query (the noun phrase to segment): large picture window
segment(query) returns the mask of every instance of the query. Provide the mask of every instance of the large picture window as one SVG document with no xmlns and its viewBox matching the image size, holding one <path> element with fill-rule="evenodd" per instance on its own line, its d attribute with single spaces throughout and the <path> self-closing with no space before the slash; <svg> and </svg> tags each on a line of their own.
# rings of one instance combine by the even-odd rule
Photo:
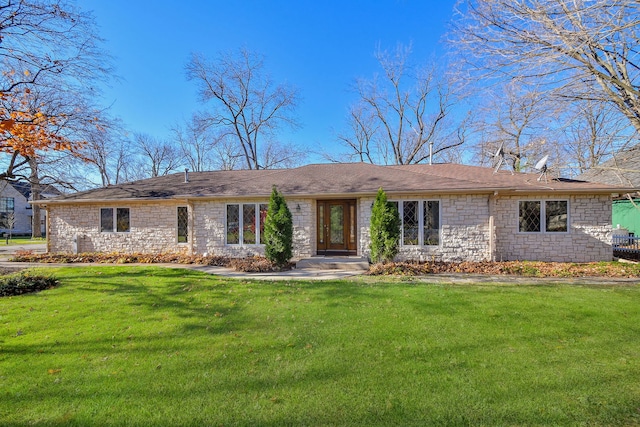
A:
<svg viewBox="0 0 640 427">
<path fill-rule="evenodd" d="M 436 246 L 440 244 L 440 202 L 437 200 L 408 200 L 410 201 L 393 202 L 397 207 L 399 211 L 401 222 L 401 245 L 406 246 Z"/>
<path fill-rule="evenodd" d="M 549 200 L 545 201 L 519 201 L 519 231 L 527 233 L 554 232 L 568 232 L 568 201 L 564 200 Z"/>
<path fill-rule="evenodd" d="M 100 208 L 100 232 L 130 232 L 130 212 L 129 208 Z"/>
<path fill-rule="evenodd" d="M 264 204 L 249 203 L 247 204 L 228 204 L 226 208 L 226 243 L 232 245 L 240 244 L 249 245 L 264 244 L 264 239 L 263 235 L 264 227 L 268 205 Z"/>
</svg>

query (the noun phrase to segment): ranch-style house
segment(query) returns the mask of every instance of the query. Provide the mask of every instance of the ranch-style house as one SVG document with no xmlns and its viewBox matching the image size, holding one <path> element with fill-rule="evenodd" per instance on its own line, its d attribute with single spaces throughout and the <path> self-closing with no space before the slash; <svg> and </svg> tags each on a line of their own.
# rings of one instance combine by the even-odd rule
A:
<svg viewBox="0 0 640 427">
<path fill-rule="evenodd" d="M 362 163 L 309 164 L 292 169 L 218 171 L 174 174 L 81 192 L 38 202 L 47 208 L 48 251 L 54 253 L 108 252 L 131 253 L 174 253 L 224 255 L 240 257 L 264 253 L 262 232 L 270 194 L 274 185 L 284 196 L 294 219 L 294 258 L 330 255 L 368 256 L 370 215 L 377 190 L 383 187 L 389 201 L 397 204 L 401 221 L 400 259 L 457 261 L 522 260 L 588 262 L 612 259 L 611 196 L 633 190 L 613 185 L 571 180 L 472 166 L 450 164 L 382 166 Z"/>
</svg>

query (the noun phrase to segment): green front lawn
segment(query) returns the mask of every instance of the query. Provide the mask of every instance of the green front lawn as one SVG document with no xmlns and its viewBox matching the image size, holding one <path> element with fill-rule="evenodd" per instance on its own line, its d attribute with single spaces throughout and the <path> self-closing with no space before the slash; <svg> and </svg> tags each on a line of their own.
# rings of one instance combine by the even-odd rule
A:
<svg viewBox="0 0 640 427">
<path fill-rule="evenodd" d="M 640 421 L 640 286 L 520 286 L 502 285 L 454 286 L 369 278 L 328 282 L 252 282 L 217 278 L 189 270 L 123 266 L 119 267 L 46 269 L 61 280 L 61 287 L 31 295 L 0 299 L 0 425 L 268 425 L 637 425 Z"/>
<path fill-rule="evenodd" d="M 21 236 L 12 236 L 8 242 L 8 246 L 22 245 L 29 244 L 42 244 L 46 243 L 46 239 L 42 238 L 32 239 L 31 237 Z M 0 237 L 0 246 L 7 246 L 7 241 L 6 237 Z"/>
</svg>

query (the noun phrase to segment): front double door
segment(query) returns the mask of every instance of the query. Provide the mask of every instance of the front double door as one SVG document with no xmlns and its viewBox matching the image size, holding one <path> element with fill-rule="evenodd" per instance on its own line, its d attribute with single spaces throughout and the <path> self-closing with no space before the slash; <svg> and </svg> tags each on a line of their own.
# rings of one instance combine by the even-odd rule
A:
<svg viewBox="0 0 640 427">
<path fill-rule="evenodd" d="M 357 252 L 357 232 L 356 199 L 348 199 L 344 200 L 317 200 L 317 253 L 320 255 L 355 255 Z"/>
</svg>

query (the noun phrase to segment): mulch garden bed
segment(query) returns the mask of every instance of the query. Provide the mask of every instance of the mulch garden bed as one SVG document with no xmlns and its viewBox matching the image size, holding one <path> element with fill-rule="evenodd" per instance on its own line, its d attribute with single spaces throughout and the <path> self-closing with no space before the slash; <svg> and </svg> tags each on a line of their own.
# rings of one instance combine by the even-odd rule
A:
<svg viewBox="0 0 640 427">
<path fill-rule="evenodd" d="M 640 264 L 631 262 L 568 263 L 554 262 L 509 261 L 501 262 L 446 262 L 433 261 L 429 262 L 397 262 L 372 264 L 366 275 L 400 275 L 411 276 L 450 273 L 460 273 L 494 275 L 513 275 L 535 277 L 598 277 L 629 278 L 640 277 Z M 280 269 L 263 257 L 234 258 L 223 256 L 211 256 L 171 254 L 131 254 L 101 253 L 63 254 L 39 254 L 28 251 L 22 251 L 15 254 L 11 261 L 46 263 L 95 263 L 116 264 L 139 263 L 165 263 L 205 265 L 226 267 L 245 272 L 272 272 L 292 269 L 295 264 L 291 263 Z"/>
</svg>

